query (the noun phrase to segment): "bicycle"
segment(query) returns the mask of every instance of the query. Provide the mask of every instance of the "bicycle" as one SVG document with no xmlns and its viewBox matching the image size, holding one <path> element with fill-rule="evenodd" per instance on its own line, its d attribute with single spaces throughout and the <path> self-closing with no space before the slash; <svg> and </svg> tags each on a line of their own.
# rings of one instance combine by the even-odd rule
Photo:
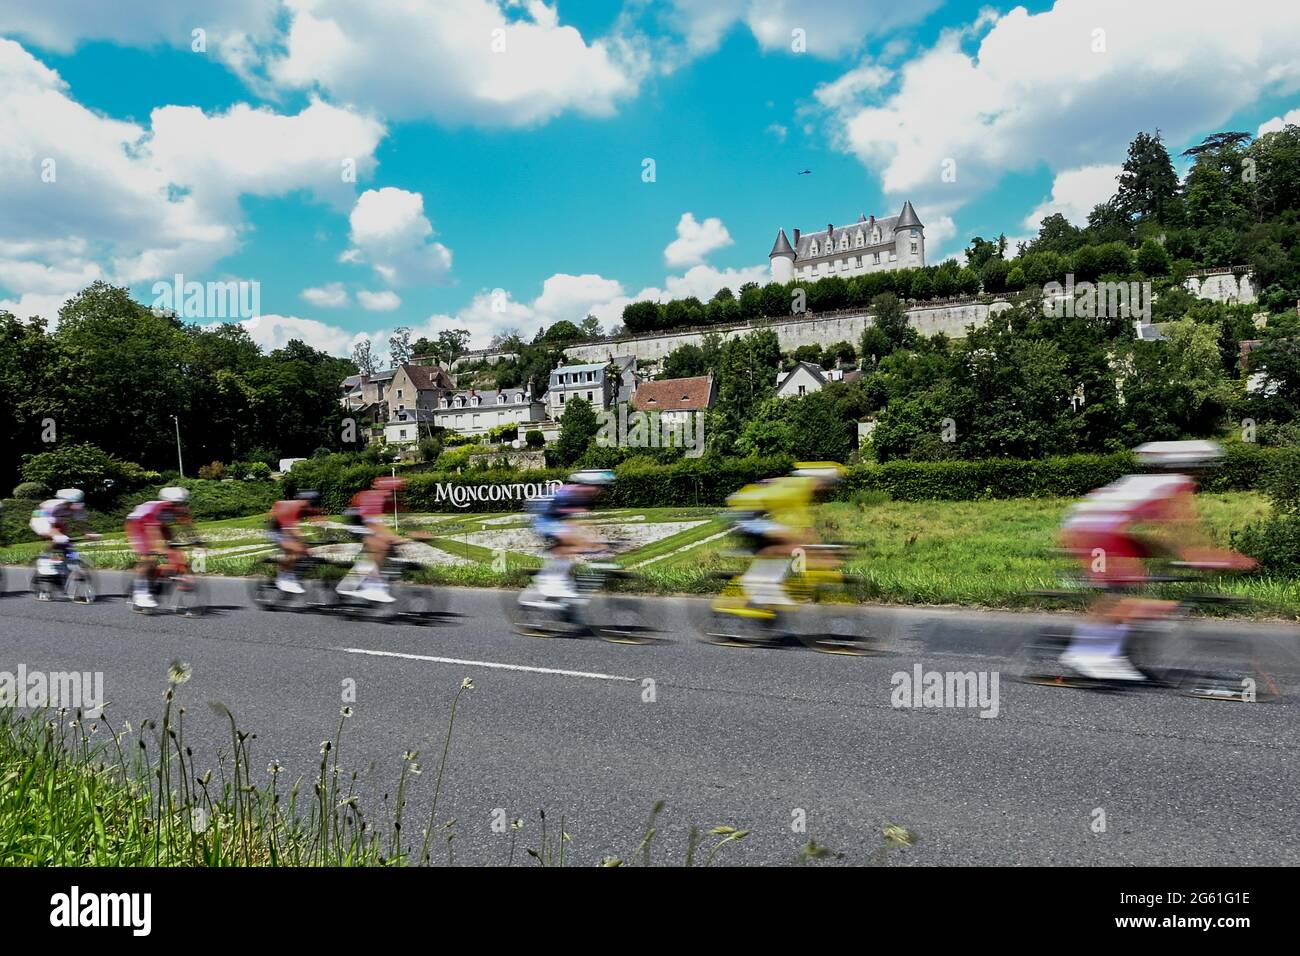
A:
<svg viewBox="0 0 1300 956">
<path fill-rule="evenodd" d="M 132 603 L 133 610 L 139 613 L 150 614 L 156 610 L 166 610 L 181 616 L 193 618 L 203 616 L 208 608 L 206 593 L 207 587 L 202 578 L 191 571 L 188 561 L 176 562 L 169 558 L 160 565 L 155 557 L 153 572 L 148 578 L 148 589 L 157 604 L 157 608 L 146 608 Z M 171 547 L 178 550 L 203 545 L 200 541 L 173 543 Z"/>
<path fill-rule="evenodd" d="M 744 572 L 713 571 L 713 578 L 722 582 L 722 591 L 695 615 L 695 627 L 704 641 L 726 647 L 754 648 L 805 647 L 823 653 L 860 657 L 882 651 L 880 640 L 863 632 L 862 618 L 854 606 L 866 585 L 865 579 L 844 570 L 848 557 L 856 549 L 842 544 L 812 544 L 796 550 L 792 570 L 783 585 L 794 606 L 786 608 L 753 604 L 742 583 Z"/>
<path fill-rule="evenodd" d="M 506 591 L 503 598 L 505 614 L 513 629 L 524 636 L 543 638 L 579 638 L 597 636 L 611 643 L 632 644 L 648 644 L 657 640 L 662 631 L 651 624 L 643 599 L 637 595 L 619 591 L 615 585 L 634 582 L 638 576 L 609 559 L 629 544 L 624 541 L 609 541 L 605 550 L 599 553 L 606 559 L 589 561 L 576 569 L 573 580 L 576 597 L 566 599 L 543 596 L 532 581 L 520 592 Z M 526 572 L 533 578 L 539 573 L 535 568 Z"/>
<path fill-rule="evenodd" d="M 285 592 L 276 585 L 282 570 L 279 555 L 262 556 L 252 567 L 248 586 L 250 598 L 255 606 L 263 610 L 274 611 L 297 608 L 308 610 L 332 606 L 335 602 L 329 599 L 328 594 L 336 582 L 328 579 L 322 575 L 323 569 L 340 567 L 339 563 L 307 554 L 298 559 L 295 573 L 305 589 L 302 595 Z"/>
<path fill-rule="evenodd" d="M 62 593 L 67 599 L 78 603 L 89 604 L 94 603 L 98 596 L 98 589 L 92 567 L 77 550 L 70 548 L 62 556 L 57 550 L 47 549 L 37 557 L 30 583 L 30 591 L 38 601 L 50 601 L 56 593 Z"/>
<path fill-rule="evenodd" d="M 1249 599 L 1213 593 L 1189 593 L 1170 600 L 1152 602 L 1162 611 L 1161 615 L 1131 623 L 1126 631 L 1125 650 L 1130 662 L 1146 678 L 1142 681 L 1102 680 L 1076 673 L 1059 661 L 1074 635 L 1073 622 L 1054 620 L 1021 646 L 1014 669 L 1019 679 L 1026 683 L 1110 692 L 1133 690 L 1163 690 L 1194 698 L 1227 701 L 1265 701 L 1284 696 L 1284 686 L 1277 668 L 1246 649 L 1240 639 L 1226 636 L 1209 637 L 1193 634 L 1187 623 L 1194 611 L 1211 608 L 1245 608 L 1256 604 Z M 1077 579 L 1065 590 L 1032 592 L 1032 597 L 1061 599 L 1077 598 L 1093 593 L 1136 594 L 1151 584 L 1187 584 L 1202 581 L 1200 575 L 1157 575 L 1139 583 L 1105 586 Z M 1219 652 L 1214 668 L 1207 666 L 1211 658 L 1206 643 Z"/>
<path fill-rule="evenodd" d="M 318 573 L 309 578 L 307 606 L 311 609 L 329 613 L 338 613 L 351 619 L 381 623 L 397 623 L 430 624 L 445 614 L 445 598 L 437 588 L 411 581 L 415 574 L 423 569 L 422 562 L 390 554 L 386 558 L 379 572 L 386 582 L 391 602 L 374 601 L 346 591 L 338 592 L 336 581 L 324 578 Z M 312 557 L 312 566 L 316 569 L 339 566 L 334 562 Z"/>
</svg>

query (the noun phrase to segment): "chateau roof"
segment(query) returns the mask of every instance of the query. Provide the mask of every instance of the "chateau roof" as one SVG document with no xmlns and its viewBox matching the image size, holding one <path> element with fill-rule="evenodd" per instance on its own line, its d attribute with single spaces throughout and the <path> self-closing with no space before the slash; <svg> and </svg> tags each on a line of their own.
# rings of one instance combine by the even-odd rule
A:
<svg viewBox="0 0 1300 956">
<path fill-rule="evenodd" d="M 769 255 L 769 259 L 776 256 L 788 256 L 792 258 L 796 255 L 788 240 L 784 228 L 780 229 L 772 250 Z"/>
<path fill-rule="evenodd" d="M 923 227 L 910 201 L 905 201 L 904 206 L 895 224 L 895 229 L 906 227 Z"/>
<path fill-rule="evenodd" d="M 871 220 L 861 216 L 857 221 L 845 226 L 800 235 L 794 251 L 797 259 L 820 258 L 828 254 L 820 249 L 828 235 L 832 237 L 837 251 L 842 236 L 848 234 L 850 251 L 857 248 L 854 240 L 859 231 L 863 232 L 865 250 L 893 245 L 895 241 L 895 230 L 903 228 L 924 228 L 910 201 L 905 201 L 900 214 L 896 216 Z M 815 256 L 809 255 L 809 248 L 815 240 L 820 251 Z M 880 231 L 880 240 L 873 242 L 871 237 L 873 228 Z"/>
</svg>

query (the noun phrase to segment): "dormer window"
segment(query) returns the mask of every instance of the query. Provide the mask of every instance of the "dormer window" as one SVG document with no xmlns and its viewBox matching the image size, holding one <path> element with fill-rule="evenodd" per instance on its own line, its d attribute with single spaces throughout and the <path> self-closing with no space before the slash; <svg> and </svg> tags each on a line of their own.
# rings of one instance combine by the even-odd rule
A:
<svg viewBox="0 0 1300 956">
<path fill-rule="evenodd" d="M 872 237 L 872 243 L 879 243 L 881 240 L 881 233 L 878 228 L 873 230 Z"/>
<path fill-rule="evenodd" d="M 859 248 L 863 247 L 865 243 L 863 235 L 859 229 L 855 236 L 854 244 L 855 248 Z"/>
<path fill-rule="evenodd" d="M 847 250 L 849 246 L 848 236 L 846 234 L 842 234 L 840 241 L 840 250 Z"/>
</svg>

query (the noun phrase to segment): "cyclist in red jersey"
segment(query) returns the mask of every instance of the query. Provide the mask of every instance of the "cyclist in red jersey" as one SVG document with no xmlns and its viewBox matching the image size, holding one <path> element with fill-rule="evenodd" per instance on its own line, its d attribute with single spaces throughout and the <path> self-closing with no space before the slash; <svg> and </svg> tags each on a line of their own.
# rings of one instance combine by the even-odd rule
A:
<svg viewBox="0 0 1300 956">
<path fill-rule="evenodd" d="M 1150 442 L 1135 449 L 1139 461 L 1161 472 L 1129 476 L 1094 491 L 1067 512 L 1060 531 L 1063 546 L 1081 561 L 1085 574 L 1100 591 L 1079 624 L 1061 660 L 1067 667 L 1090 679 L 1141 682 L 1146 676 L 1133 665 L 1126 654 L 1128 631 L 1135 623 L 1165 616 L 1174 602 L 1134 594 L 1147 583 L 1146 561 L 1155 558 L 1177 558 L 1186 567 L 1210 571 L 1248 571 L 1256 565 L 1252 558 L 1213 547 L 1198 525 L 1194 500 L 1197 484 L 1192 476 L 1183 472 L 1209 468 L 1223 455 L 1220 447 L 1209 441 Z"/>
<path fill-rule="evenodd" d="M 150 583 L 156 573 L 159 558 L 165 556 L 178 573 L 183 573 L 186 566 L 184 554 L 171 546 L 176 525 L 184 524 L 193 525 L 193 520 L 186 503 L 190 494 L 184 487 L 168 487 L 161 490 L 161 499 L 144 503 L 136 507 L 126 518 L 125 530 L 129 543 L 139 557 L 135 569 L 133 601 L 138 608 L 155 608 L 157 604 L 151 593 Z"/>
<path fill-rule="evenodd" d="M 281 591 L 293 594 L 302 594 L 304 590 L 296 578 L 295 570 L 300 560 L 307 552 L 307 545 L 302 534 L 301 522 L 320 520 L 323 516 L 318 504 L 319 496 L 315 491 L 306 490 L 301 492 L 293 498 L 277 501 L 272 507 L 269 518 L 269 529 L 271 538 L 281 550 L 280 569 L 276 579 L 276 587 Z"/>
<path fill-rule="evenodd" d="M 395 508 L 396 494 L 405 487 L 405 480 L 394 477 L 382 477 L 375 480 L 371 487 L 354 495 L 346 515 L 349 521 L 362 529 L 362 552 L 352 570 L 336 588 L 338 593 L 387 604 L 394 600 L 381 573 L 392 549 L 404 539 L 388 526 L 385 519 Z"/>
</svg>

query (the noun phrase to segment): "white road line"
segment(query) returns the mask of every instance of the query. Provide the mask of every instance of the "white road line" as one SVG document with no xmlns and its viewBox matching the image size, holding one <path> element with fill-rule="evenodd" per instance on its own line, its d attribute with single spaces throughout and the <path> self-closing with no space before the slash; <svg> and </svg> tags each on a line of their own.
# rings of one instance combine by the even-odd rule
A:
<svg viewBox="0 0 1300 956">
<path fill-rule="evenodd" d="M 639 678 L 599 673 L 548 668 L 495 662 L 460 659 L 357 648 L 334 648 L 347 653 L 397 658 L 420 661 L 536 673 L 600 680 L 635 682 Z"/>
</svg>

